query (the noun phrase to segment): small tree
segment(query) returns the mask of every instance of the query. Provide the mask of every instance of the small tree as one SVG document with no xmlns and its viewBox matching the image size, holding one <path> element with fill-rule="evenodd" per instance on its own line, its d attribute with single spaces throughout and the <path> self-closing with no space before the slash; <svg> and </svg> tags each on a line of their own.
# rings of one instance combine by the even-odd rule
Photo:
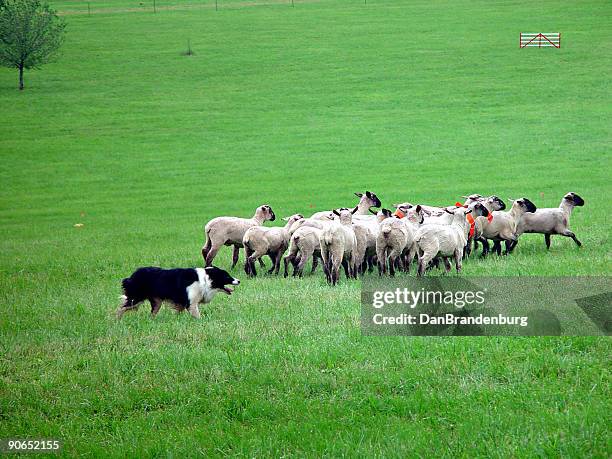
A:
<svg viewBox="0 0 612 459">
<path fill-rule="evenodd" d="M 0 0 L 0 65 L 12 68 L 17 68 L 19 72 L 19 89 L 23 91 L 24 85 L 23 77 L 24 69 L 33 69 L 37 68 L 53 59 L 62 43 L 65 29 L 65 23 L 47 4 L 37 0 Z"/>
</svg>

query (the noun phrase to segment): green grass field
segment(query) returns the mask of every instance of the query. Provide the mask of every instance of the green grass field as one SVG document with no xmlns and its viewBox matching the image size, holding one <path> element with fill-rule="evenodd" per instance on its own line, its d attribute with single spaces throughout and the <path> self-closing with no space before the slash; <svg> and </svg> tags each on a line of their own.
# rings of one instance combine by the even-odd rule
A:
<svg viewBox="0 0 612 459">
<path fill-rule="evenodd" d="M 606 275 L 610 273 L 611 114 L 610 61 L 612 47 L 611 4 L 604 1 L 564 2 L 436 2 L 397 0 L 348 1 L 243 2 L 223 0 L 217 13 L 213 1 L 157 1 L 158 13 L 136 1 L 91 2 L 91 16 L 84 1 L 53 1 L 67 21 L 67 40 L 57 62 L 26 74 L 26 91 L 17 91 L 17 71 L 0 68 L 0 216 L 0 436 L 62 438 L 67 456 L 305 456 L 611 456 L 610 338 L 419 338 L 362 336 L 360 329 L 360 281 L 342 281 L 337 288 L 328 287 L 321 272 L 300 280 L 262 276 L 248 281 L 240 265 L 232 272 L 244 281 L 232 297 L 220 296 L 203 309 L 201 322 L 166 308 L 152 321 L 146 307 L 115 321 L 121 279 L 141 265 L 200 266 L 204 223 L 217 215 L 251 216 L 255 207 L 268 202 L 279 216 L 354 204 L 356 191 L 374 190 L 387 208 L 397 200 L 445 205 L 468 193 L 497 194 L 503 198 L 525 196 L 541 207 L 557 206 L 566 191 L 577 191 L 587 203 L 573 213 L 572 228 L 585 245 L 579 250 L 571 240 L 557 237 L 548 253 L 541 235 L 525 235 L 512 256 L 467 261 L 463 275 Z M 562 31 L 562 49 L 518 49 L 520 32 Z M 231 251 L 224 248 L 215 263 L 229 269 Z M 185 57 L 188 39 L 196 55 Z"/>
</svg>

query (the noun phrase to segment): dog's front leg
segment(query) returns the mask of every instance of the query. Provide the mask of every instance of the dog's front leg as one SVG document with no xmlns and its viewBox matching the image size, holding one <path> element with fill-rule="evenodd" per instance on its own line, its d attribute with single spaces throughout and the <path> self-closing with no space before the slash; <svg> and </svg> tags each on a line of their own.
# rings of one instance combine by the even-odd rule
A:
<svg viewBox="0 0 612 459">
<path fill-rule="evenodd" d="M 188 309 L 192 317 L 196 319 L 200 319 L 200 314 L 199 307 L 198 303 L 192 303 Z"/>
</svg>

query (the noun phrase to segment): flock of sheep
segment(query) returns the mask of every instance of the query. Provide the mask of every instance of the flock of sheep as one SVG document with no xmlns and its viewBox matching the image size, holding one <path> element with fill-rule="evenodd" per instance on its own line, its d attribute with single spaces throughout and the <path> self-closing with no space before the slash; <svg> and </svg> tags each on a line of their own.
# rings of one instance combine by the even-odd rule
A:
<svg viewBox="0 0 612 459">
<path fill-rule="evenodd" d="M 538 208 L 527 198 L 514 199 L 508 212 L 505 203 L 497 196 L 484 197 L 478 194 L 463 197 L 466 202 L 445 208 L 407 203 L 394 204 L 395 212 L 385 209 L 375 212 L 370 209 L 382 207 L 377 195 L 367 190 L 365 194 L 355 193 L 360 199 L 355 208 L 346 207 L 324 212 L 318 212 L 307 218 L 298 213 L 285 218 L 285 227 L 263 227 L 264 221 L 275 221 L 275 215 L 269 204 L 258 207 L 253 218 L 216 217 L 205 226 L 206 243 L 202 250 L 206 266 L 210 266 L 218 251 L 224 245 L 233 246 L 233 268 L 237 265 L 240 247 L 244 247 L 246 258 L 244 269 L 248 276 L 256 276 L 255 261 L 264 267 L 262 257 L 267 254 L 273 262 L 268 273 L 279 273 L 281 259 L 284 254 L 284 276 L 288 276 L 288 264 L 292 263 L 294 276 L 302 276 L 305 264 L 312 258 L 312 273 L 316 270 L 320 258 L 328 282 L 334 285 L 338 282 L 341 264 L 348 278 L 354 278 L 377 265 L 380 275 L 388 273 L 393 276 L 397 268 L 409 272 L 412 261 L 418 260 L 417 275 L 422 276 L 429 269 L 443 261 L 447 273 L 451 268 L 450 260 L 454 259 L 456 270 L 460 272 L 463 260 L 476 250 L 479 241 L 483 247 L 482 256 L 486 256 L 490 250 L 489 241 L 493 241 L 493 251 L 501 255 L 501 242 L 505 243 L 506 253 L 510 253 L 517 245 L 519 236 L 524 233 L 543 233 L 549 249 L 551 235 L 556 234 L 572 238 L 579 247 L 580 242 L 569 228 L 570 217 L 575 206 L 584 206 L 584 200 L 574 192 L 567 193 L 562 199 L 559 208 Z"/>
</svg>

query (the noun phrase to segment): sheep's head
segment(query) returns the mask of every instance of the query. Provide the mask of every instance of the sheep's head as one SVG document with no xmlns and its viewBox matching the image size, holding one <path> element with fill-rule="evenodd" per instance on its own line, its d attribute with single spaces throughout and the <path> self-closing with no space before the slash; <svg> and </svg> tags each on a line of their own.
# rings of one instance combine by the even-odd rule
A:
<svg viewBox="0 0 612 459">
<path fill-rule="evenodd" d="M 483 196 L 479 194 L 472 194 L 468 196 L 460 196 L 465 199 L 464 205 L 469 205 L 475 202 L 477 202 L 483 199 Z"/>
<path fill-rule="evenodd" d="M 487 197 L 485 203 L 485 204 L 489 206 L 492 210 L 499 211 L 505 210 L 506 209 L 506 205 L 503 200 L 501 200 L 498 196 L 494 195 Z"/>
<path fill-rule="evenodd" d="M 383 208 L 383 209 L 379 211 L 376 215 L 377 215 L 377 220 L 379 223 L 383 221 L 384 219 L 392 217 L 393 214 L 392 213 L 389 209 Z"/>
<path fill-rule="evenodd" d="M 480 216 L 487 217 L 489 216 L 489 210 L 480 202 L 476 202 L 469 206 L 472 210 L 473 212 L 473 216 L 476 217 Z"/>
<path fill-rule="evenodd" d="M 414 208 L 413 204 L 405 203 L 403 204 L 397 205 L 396 208 L 397 209 L 394 215 L 399 218 L 403 218 L 407 216 L 409 210 Z"/>
<path fill-rule="evenodd" d="M 574 206 L 582 206 L 584 205 L 584 201 L 580 196 L 573 192 L 569 192 L 564 196 L 564 200 Z"/>
<path fill-rule="evenodd" d="M 262 205 L 257 209 L 257 213 L 261 215 L 263 217 L 264 221 L 274 221 L 276 217 L 272 209 L 269 205 Z"/>
<path fill-rule="evenodd" d="M 513 207 L 517 207 L 521 209 L 522 212 L 527 212 L 531 213 L 535 212 L 537 208 L 536 207 L 529 199 L 523 197 L 519 199 L 515 200 L 514 200 L 510 198 L 508 199 L 513 202 Z"/>
<path fill-rule="evenodd" d="M 287 222 L 287 226 L 290 226 L 297 221 L 305 219 L 303 215 L 298 213 L 299 214 L 295 214 L 288 217 L 283 217 L 282 220 Z"/>
<path fill-rule="evenodd" d="M 352 222 L 352 218 L 353 214 L 357 211 L 357 207 L 353 209 L 344 208 L 338 209 L 333 210 L 333 214 L 338 217 L 338 220 L 343 224 L 351 224 Z"/>
<path fill-rule="evenodd" d="M 375 193 L 368 191 L 367 190 L 365 194 L 361 193 L 355 193 L 356 196 L 360 197 L 360 204 L 364 203 L 369 207 L 367 208 L 373 207 L 378 208 L 381 206 L 381 202 Z"/>
<path fill-rule="evenodd" d="M 448 207 L 444 208 L 445 212 L 450 214 L 453 215 L 455 220 L 464 220 L 466 215 L 472 213 L 474 209 L 465 207 L 461 206 L 463 207 Z"/>
<path fill-rule="evenodd" d="M 422 207 L 421 205 L 416 205 L 406 211 L 406 218 L 410 221 L 415 223 L 422 224 L 424 221 L 425 214 L 428 214 Z"/>
</svg>

